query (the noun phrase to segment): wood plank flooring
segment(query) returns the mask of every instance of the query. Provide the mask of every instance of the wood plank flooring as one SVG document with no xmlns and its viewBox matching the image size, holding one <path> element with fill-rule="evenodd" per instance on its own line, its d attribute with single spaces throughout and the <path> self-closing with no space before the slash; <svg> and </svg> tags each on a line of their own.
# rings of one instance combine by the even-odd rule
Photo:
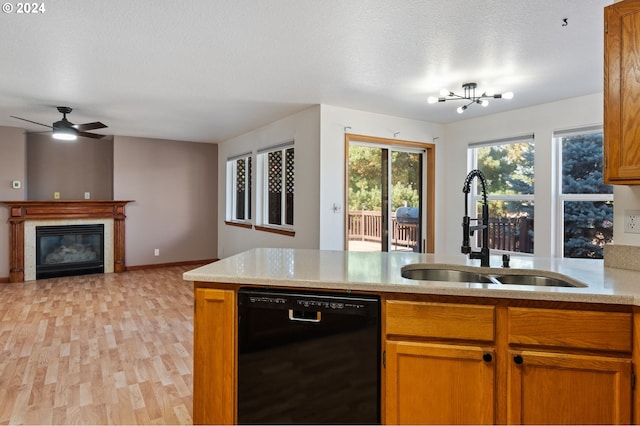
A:
<svg viewBox="0 0 640 426">
<path fill-rule="evenodd" d="M 24 283 L 0 284 L 0 424 L 192 424 L 193 314 L 193 284 L 182 280 L 182 272 L 194 268 L 185 266 L 133 271 L 117 274 L 102 274 L 41 280 Z"/>
</svg>

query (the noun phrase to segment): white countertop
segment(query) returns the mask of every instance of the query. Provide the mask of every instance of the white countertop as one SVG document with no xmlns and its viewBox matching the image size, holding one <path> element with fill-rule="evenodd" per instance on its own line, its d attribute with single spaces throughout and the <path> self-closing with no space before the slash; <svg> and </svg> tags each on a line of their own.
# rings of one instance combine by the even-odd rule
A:
<svg viewBox="0 0 640 426">
<path fill-rule="evenodd" d="M 401 267 L 410 264 L 430 264 L 439 263 L 461 265 L 486 273 L 499 274 L 503 272 L 501 256 L 491 256 L 491 270 L 480 268 L 478 260 L 469 260 L 463 255 L 446 257 L 430 254 L 421 254 L 409 252 L 358 252 L 294 249 L 260 248 L 241 253 L 184 273 L 184 280 L 236 284 L 253 284 L 277 287 L 293 287 L 332 290 L 353 290 L 366 291 L 483 297 L 636 305 L 640 306 L 640 272 L 604 267 L 603 260 L 538 258 L 525 256 L 511 256 L 511 272 L 518 270 L 526 274 L 534 274 L 536 270 L 562 274 L 587 285 L 583 288 L 553 287 L 411 280 L 401 277 Z"/>
</svg>

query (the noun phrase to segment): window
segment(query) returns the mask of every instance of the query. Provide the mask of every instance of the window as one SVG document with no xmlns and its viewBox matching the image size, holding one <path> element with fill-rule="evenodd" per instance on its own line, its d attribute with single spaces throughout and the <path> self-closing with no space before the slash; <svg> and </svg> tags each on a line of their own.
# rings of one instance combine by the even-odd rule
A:
<svg viewBox="0 0 640 426">
<path fill-rule="evenodd" d="M 259 152 L 259 159 L 262 169 L 262 188 L 263 192 L 262 203 L 262 225 L 288 228 L 294 225 L 294 176 L 294 147 L 289 143 L 284 146 L 276 147 Z"/>
<path fill-rule="evenodd" d="M 613 242 L 613 187 L 603 183 L 603 135 L 601 126 L 587 128 L 564 131 L 554 133 L 554 138 L 558 147 L 559 157 L 558 221 L 562 237 L 558 242 L 561 246 L 558 252 L 569 258 L 587 258 L 602 259 L 604 245 Z"/>
<path fill-rule="evenodd" d="M 513 252 L 534 253 L 534 148 L 533 135 L 523 136 L 471 144 L 469 148 L 469 162 L 470 169 L 478 168 L 486 177 L 489 208 L 489 248 Z M 476 178 L 471 195 L 475 202 L 477 217 L 481 217 L 482 205 L 481 186 Z M 481 246 L 482 231 L 476 233 L 476 245 Z"/>
<path fill-rule="evenodd" d="M 245 221 L 250 221 L 252 218 L 252 206 L 251 202 L 252 194 L 252 187 L 251 183 L 252 177 L 252 158 L 250 153 L 237 156 L 227 161 L 227 220 L 240 222 Z"/>
</svg>

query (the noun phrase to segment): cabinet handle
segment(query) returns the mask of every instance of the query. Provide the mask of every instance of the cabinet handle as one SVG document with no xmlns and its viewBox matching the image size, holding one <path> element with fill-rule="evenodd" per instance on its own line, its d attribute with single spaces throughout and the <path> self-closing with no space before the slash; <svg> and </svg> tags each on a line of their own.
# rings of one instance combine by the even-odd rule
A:
<svg viewBox="0 0 640 426">
<path fill-rule="evenodd" d="M 491 362 L 492 360 L 492 355 L 489 353 L 484 353 L 482 359 L 486 362 Z"/>
<path fill-rule="evenodd" d="M 521 355 L 515 355 L 513 359 L 516 364 L 521 364 L 523 363 L 523 359 Z"/>
</svg>

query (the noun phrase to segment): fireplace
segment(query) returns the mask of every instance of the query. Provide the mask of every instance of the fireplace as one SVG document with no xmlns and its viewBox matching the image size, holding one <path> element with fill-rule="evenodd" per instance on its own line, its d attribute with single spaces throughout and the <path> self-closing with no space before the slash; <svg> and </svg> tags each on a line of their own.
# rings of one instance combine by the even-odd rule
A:
<svg viewBox="0 0 640 426">
<path fill-rule="evenodd" d="M 104 224 L 87 224 L 81 225 L 35 226 L 36 244 L 36 279 L 41 279 L 65 276 L 104 273 Z"/>
<path fill-rule="evenodd" d="M 9 236 L 10 240 L 9 249 L 9 282 L 16 282 L 36 280 L 36 265 L 37 259 L 36 228 L 41 227 L 75 225 L 89 225 L 102 224 L 104 233 L 102 250 L 104 273 L 122 272 L 126 271 L 125 258 L 125 206 L 131 200 L 76 200 L 36 201 L 25 200 L 21 201 L 0 201 L 9 207 Z"/>
</svg>

